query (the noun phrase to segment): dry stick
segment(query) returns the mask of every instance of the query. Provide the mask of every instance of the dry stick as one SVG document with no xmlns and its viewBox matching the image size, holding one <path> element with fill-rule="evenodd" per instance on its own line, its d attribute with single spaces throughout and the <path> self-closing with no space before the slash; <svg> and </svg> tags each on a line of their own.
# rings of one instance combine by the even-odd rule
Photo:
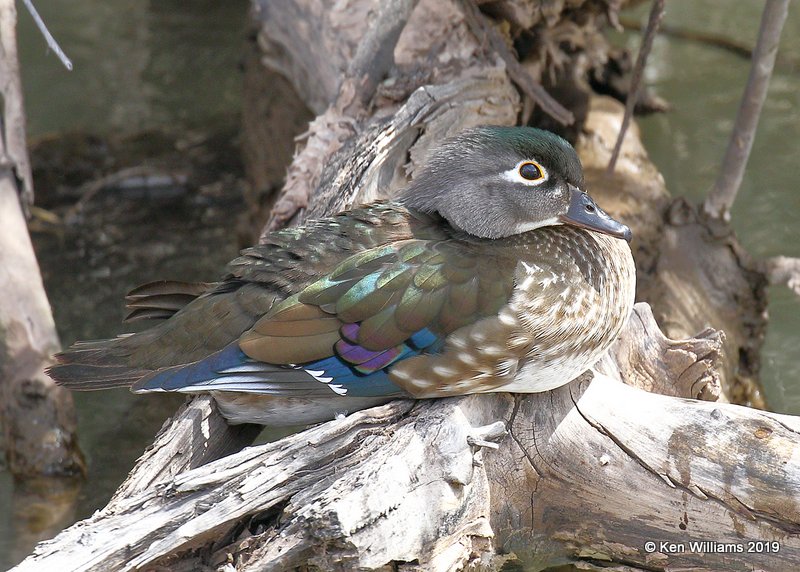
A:
<svg viewBox="0 0 800 572">
<path fill-rule="evenodd" d="M 738 112 L 732 135 L 727 148 L 720 173 L 703 206 L 704 213 L 711 218 L 720 219 L 726 222 L 730 221 L 730 212 L 741 184 L 754 139 L 762 107 L 765 100 L 770 79 L 774 66 L 782 28 L 787 16 L 789 0 L 766 0 L 749 76 Z"/>
<path fill-rule="evenodd" d="M 517 58 L 511 51 L 501 35 L 482 14 L 474 0 L 460 0 L 465 19 L 472 33 L 483 43 L 488 43 L 492 50 L 500 56 L 506 65 L 509 76 L 516 85 L 548 114 L 563 125 L 571 125 L 574 121 L 574 115 L 557 101 L 524 70 Z"/>
<path fill-rule="evenodd" d="M 44 37 L 49 48 L 53 50 L 53 51 L 69 72 L 74 68 L 71 60 L 67 57 L 47 28 L 44 22 L 30 0 L 23 0 L 23 4 L 25 5 L 32 17 L 36 25 Z"/>
<path fill-rule="evenodd" d="M 647 58 L 651 50 L 654 39 L 663 17 L 665 0 L 654 0 L 647 25 L 631 78 L 631 87 L 627 95 L 625 112 L 619 134 L 607 168 L 607 173 L 612 175 L 634 110 L 640 89 L 642 77 Z"/>
</svg>

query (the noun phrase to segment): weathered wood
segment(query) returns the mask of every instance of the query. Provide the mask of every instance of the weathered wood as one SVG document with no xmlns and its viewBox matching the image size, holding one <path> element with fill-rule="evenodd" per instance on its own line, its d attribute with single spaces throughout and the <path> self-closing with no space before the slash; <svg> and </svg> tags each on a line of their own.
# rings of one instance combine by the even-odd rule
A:
<svg viewBox="0 0 800 572">
<path fill-rule="evenodd" d="M 338 86 L 336 97 L 327 110 L 311 123 L 306 144 L 290 165 L 283 190 L 276 201 L 264 230 L 265 233 L 284 226 L 299 210 L 307 207 L 311 191 L 318 182 L 325 160 L 334 154 L 354 132 L 352 126 L 364 112 L 373 97 L 378 85 L 394 63 L 394 49 L 402 31 L 416 4 L 416 0 L 388 0 L 374 7 L 375 12 Z"/>
<path fill-rule="evenodd" d="M 614 174 L 608 177 L 605 172 L 621 122 L 620 104 L 608 98 L 594 98 L 590 103 L 590 111 L 577 145 L 586 174 L 587 186 L 603 207 L 626 222 L 634 232 L 632 247 L 637 266 L 637 299 L 650 302 L 657 321 L 668 337 L 677 339 L 686 338 L 710 326 L 725 333 L 719 377 L 722 398 L 727 401 L 764 407 L 764 401 L 757 384 L 761 349 L 766 329 L 766 288 L 770 265 L 753 260 L 738 242 L 731 228 L 725 222 L 708 220 L 683 199 L 671 199 L 661 176 L 650 162 L 642 145 L 635 124 L 625 138 Z"/>
<path fill-rule="evenodd" d="M 507 44 L 507 40 L 501 32 L 497 30 L 481 12 L 474 0 L 459 0 L 459 4 L 468 26 L 481 44 L 488 44 L 495 53 L 503 60 L 510 78 L 534 103 L 542 108 L 545 112 L 562 125 L 571 125 L 575 120 L 574 114 L 558 102 L 525 70 Z"/>
<path fill-rule="evenodd" d="M 211 396 L 202 396 L 188 401 L 173 415 L 172 422 L 166 422 L 154 439 L 153 443 L 138 460 L 126 479 L 115 492 L 108 506 L 113 508 L 116 503 L 124 503 L 126 499 L 153 486 L 155 483 L 166 480 L 188 470 L 195 468 L 239 450 L 252 443 L 262 430 L 261 426 L 245 424 L 234 427 L 229 426 L 219 413 Z M 219 439 L 210 439 L 211 434 L 219 435 Z"/>
<path fill-rule="evenodd" d="M 720 395 L 720 377 L 717 369 L 722 357 L 724 333 L 708 328 L 691 338 L 673 341 L 662 334 L 648 304 L 638 302 L 621 338 L 609 351 L 608 355 L 596 365 L 596 369 L 627 384 L 650 392 L 677 397 L 688 397 L 716 402 Z"/>
<path fill-rule="evenodd" d="M 554 392 L 531 396 L 488 395 L 424 402 L 397 402 L 327 423 L 272 444 L 251 448 L 182 473 L 180 456 L 169 450 L 137 465 L 127 490 L 115 497 L 113 504 L 40 546 L 18 569 L 106 570 L 164 566 L 177 570 L 231 568 L 242 570 L 336 569 L 453 570 L 479 566 L 499 568 L 498 552 L 514 551 L 533 569 L 574 561 L 584 568 L 607 567 L 632 570 L 699 569 L 786 569 L 800 557 L 797 419 L 728 405 L 683 399 L 689 397 L 714 398 L 727 377 L 719 367 L 730 342 L 707 328 L 696 338 L 673 341 L 663 337 L 644 306 L 637 306 L 635 318 L 597 372 Z M 378 91 L 373 116 L 361 118 L 312 186 L 309 217 L 391 193 L 418 165 L 431 143 L 443 135 L 475 123 L 514 123 L 520 103 L 501 61 L 480 47 L 451 3 L 421 0 L 394 50 L 398 71 Z M 640 276 L 649 293 L 664 285 L 661 275 L 649 276 L 659 263 L 668 193 L 632 129 L 625 138 L 615 176 L 602 176 L 621 120 L 620 106 L 595 98 L 578 145 L 592 191 L 607 210 L 631 224 Z M 309 82 L 308 69 L 341 77 L 357 43 L 357 30 L 350 23 L 367 21 L 368 2 L 352 2 L 341 20 L 334 9 L 322 14 L 316 2 L 267 3 L 275 22 L 291 22 L 290 13 L 311 19 L 296 37 L 291 24 L 278 26 L 285 43 L 279 59 L 296 86 Z M 648 540 L 781 541 L 780 553 L 697 553 L 665 554 L 659 545 L 651 555 L 643 547 Z M 558 19 L 564 4 L 519 2 L 532 9 L 540 25 L 546 27 Z M 297 92 L 321 95 L 318 111 L 326 109 L 340 84 L 324 80 Z M 186 410 L 164 428 L 159 447 L 169 444 L 175 427 L 188 424 Z M 327 44 L 325 22 L 338 24 L 344 49 Z M 209 447 L 230 438 L 223 429 L 192 445 Z M 299 39 L 297 59 L 289 47 Z M 659 396 L 638 387 L 677 397 Z"/>
<path fill-rule="evenodd" d="M 767 279 L 759 270 L 758 263 L 749 256 L 726 223 L 706 219 L 697 213 L 698 209 L 678 198 L 667 211 L 666 222 L 659 246 L 659 256 L 653 274 L 652 288 L 646 296 L 653 305 L 656 318 L 669 337 L 683 337 L 710 324 L 725 332 L 725 358 L 721 365 L 722 389 L 726 400 L 763 408 L 765 404 L 757 383 L 761 349 L 766 331 Z"/>
<path fill-rule="evenodd" d="M 624 563 L 633 568 L 784 569 L 800 557 L 800 466 L 797 419 L 735 406 L 659 396 L 621 383 L 604 374 L 594 372 L 554 392 L 526 396 L 488 395 L 420 402 L 398 401 L 317 426 L 270 444 L 254 447 L 119 496 L 106 508 L 41 546 L 18 569 L 123 570 L 176 565 L 216 566 L 230 559 L 238 570 L 282 570 L 305 565 L 319 570 L 377 568 L 393 563 L 417 562 L 407 569 L 455 570 L 480 560 L 489 565 L 496 550 L 512 551 L 536 569 L 571 561 Z M 628 328 L 608 361 L 637 386 L 650 387 L 654 376 L 680 396 L 695 394 L 697 381 L 703 380 L 719 346 L 710 338 L 672 342 L 654 328 L 646 304 L 636 307 L 637 323 Z M 663 548 L 648 554 L 643 545 L 649 539 L 668 542 L 778 540 L 780 552 L 764 554 L 665 554 Z"/>
<path fill-rule="evenodd" d="M 32 182 L 26 147 L 24 111 L 16 48 L 16 15 L 13 0 L 1 0 L 0 5 L 0 98 L 3 106 L 0 110 L 0 260 L 0 390 L 2 396 L 2 422 L 9 470 L 17 477 L 41 475 L 75 475 L 84 472 L 83 460 L 77 445 L 73 404 L 70 392 L 56 386 L 42 371 L 50 362 L 50 356 L 59 349 L 59 341 L 23 213 L 23 206 L 32 200 Z"/>
<path fill-rule="evenodd" d="M 739 406 L 671 398 L 639 391 L 599 375 L 589 385 L 577 381 L 549 395 L 517 398 L 519 404 L 509 424 L 512 439 L 519 449 L 502 447 L 486 461 L 495 503 L 491 520 L 497 543 L 538 569 L 566 562 L 594 563 L 598 569 L 610 563 L 638 570 L 792 570 L 800 557 L 800 512 L 797 505 L 800 477 L 797 458 L 800 423 L 796 417 L 765 413 Z M 690 548 L 689 541 L 732 543 L 743 551 L 731 553 Z M 780 546 L 776 553 L 747 553 L 747 541 L 776 541 Z M 683 543 L 685 553 L 673 553 L 660 542 Z M 644 544 L 650 540 L 656 543 L 651 553 Z"/>
<path fill-rule="evenodd" d="M 390 197 L 407 184 L 407 173 L 414 174 L 424 160 L 425 154 L 435 143 L 466 128 L 487 122 L 495 124 L 513 124 L 519 100 L 508 79 L 500 69 L 486 69 L 473 72 L 447 83 L 419 88 L 409 97 L 407 102 L 387 120 L 375 122 L 364 130 L 351 144 L 355 152 L 336 154 L 326 163 L 305 218 L 316 218 L 361 204 Z M 411 159 L 406 165 L 406 157 Z"/>
</svg>

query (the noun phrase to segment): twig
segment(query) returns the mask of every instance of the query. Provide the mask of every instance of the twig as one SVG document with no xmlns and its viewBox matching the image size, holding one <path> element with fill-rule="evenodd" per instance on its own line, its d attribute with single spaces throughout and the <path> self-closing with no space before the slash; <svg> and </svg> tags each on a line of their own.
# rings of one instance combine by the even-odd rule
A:
<svg viewBox="0 0 800 572">
<path fill-rule="evenodd" d="M 71 60 L 67 57 L 47 28 L 43 20 L 33 5 L 32 0 L 22 0 L 32 17 L 36 25 L 44 37 L 49 48 L 53 51 L 63 64 L 67 70 L 71 71 L 73 67 Z"/>
<path fill-rule="evenodd" d="M 787 16 L 789 0 L 766 0 L 750 72 L 720 173 L 703 206 L 704 213 L 709 217 L 726 221 L 730 221 L 730 212 L 741 184 L 754 139 L 762 107 L 765 100 L 770 79 L 774 66 L 782 28 Z"/>
<path fill-rule="evenodd" d="M 460 0 L 465 19 L 471 31 L 482 42 L 488 42 L 492 50 L 496 52 L 505 62 L 510 78 L 520 89 L 536 103 L 541 106 L 542 110 L 563 125 L 571 125 L 574 121 L 574 115 L 557 101 L 538 83 L 523 68 L 517 58 L 511 51 L 500 34 L 482 14 L 474 0 Z"/>
<path fill-rule="evenodd" d="M 764 262 L 765 268 L 764 272 L 770 285 L 783 285 L 787 286 L 800 296 L 800 259 L 791 257 L 780 256 L 776 256 L 768 259 Z"/>
<path fill-rule="evenodd" d="M 665 0 L 654 0 L 649 17 L 632 75 L 630 89 L 627 96 L 625 112 L 619 134 L 607 168 L 607 174 L 613 173 L 634 109 L 640 90 L 643 71 L 655 37 L 663 17 Z"/>
</svg>

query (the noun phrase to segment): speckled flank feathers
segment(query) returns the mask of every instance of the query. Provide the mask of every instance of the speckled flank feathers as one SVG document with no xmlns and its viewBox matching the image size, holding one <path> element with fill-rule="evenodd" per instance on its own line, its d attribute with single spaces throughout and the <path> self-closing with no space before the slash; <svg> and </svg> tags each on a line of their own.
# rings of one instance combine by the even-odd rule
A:
<svg viewBox="0 0 800 572">
<path fill-rule="evenodd" d="M 628 246 L 625 242 L 602 235 L 568 227 L 555 227 L 520 235 L 512 240 L 520 258 L 515 273 L 515 288 L 509 300 L 494 316 L 485 318 L 453 332 L 447 339 L 444 351 L 440 355 L 410 358 L 394 367 L 389 378 L 416 397 L 423 398 L 494 391 L 537 392 L 554 388 L 579 375 L 599 359 L 619 334 L 632 308 L 635 292 L 635 272 Z"/>
</svg>

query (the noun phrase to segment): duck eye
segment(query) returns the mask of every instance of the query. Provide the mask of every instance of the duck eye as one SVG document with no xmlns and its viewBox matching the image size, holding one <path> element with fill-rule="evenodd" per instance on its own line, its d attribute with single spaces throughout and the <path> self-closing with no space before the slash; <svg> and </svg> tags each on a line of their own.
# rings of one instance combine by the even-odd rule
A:
<svg viewBox="0 0 800 572">
<path fill-rule="evenodd" d="M 521 177 L 529 181 L 539 181 L 544 179 L 544 171 L 542 167 L 536 163 L 532 162 L 525 162 L 519 166 L 519 173 Z"/>
</svg>

